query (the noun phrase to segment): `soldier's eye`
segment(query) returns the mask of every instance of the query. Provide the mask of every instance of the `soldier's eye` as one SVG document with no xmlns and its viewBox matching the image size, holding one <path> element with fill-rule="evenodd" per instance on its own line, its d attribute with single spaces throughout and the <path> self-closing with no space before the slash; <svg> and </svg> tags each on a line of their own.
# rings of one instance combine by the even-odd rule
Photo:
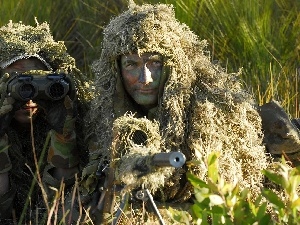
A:
<svg viewBox="0 0 300 225">
<path fill-rule="evenodd" d="M 162 65 L 162 61 L 158 60 L 153 61 L 152 64 L 157 67 L 163 66 Z"/>
<path fill-rule="evenodd" d="M 124 63 L 124 68 L 128 70 L 135 68 L 137 65 L 137 63 L 133 61 L 128 61 Z"/>
</svg>

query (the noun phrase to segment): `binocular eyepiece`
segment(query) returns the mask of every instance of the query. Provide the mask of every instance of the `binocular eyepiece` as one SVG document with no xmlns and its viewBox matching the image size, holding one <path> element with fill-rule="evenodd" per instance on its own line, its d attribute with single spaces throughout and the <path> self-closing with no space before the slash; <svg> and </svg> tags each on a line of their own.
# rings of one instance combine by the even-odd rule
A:
<svg viewBox="0 0 300 225">
<path fill-rule="evenodd" d="M 41 99 L 54 101 L 59 100 L 65 97 L 70 91 L 74 91 L 71 83 L 71 79 L 67 75 L 63 73 L 52 73 L 44 75 L 34 74 L 11 73 L 12 77 L 7 84 L 7 93 L 16 100 L 25 101 L 36 99 Z"/>
</svg>

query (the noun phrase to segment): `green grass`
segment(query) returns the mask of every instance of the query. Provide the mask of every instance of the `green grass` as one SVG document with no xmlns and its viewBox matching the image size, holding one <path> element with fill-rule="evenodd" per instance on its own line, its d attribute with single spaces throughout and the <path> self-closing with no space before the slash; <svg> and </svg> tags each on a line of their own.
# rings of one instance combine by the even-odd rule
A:
<svg viewBox="0 0 300 225">
<path fill-rule="evenodd" d="M 296 83 L 297 79 L 296 69 L 297 69 L 299 57 L 298 55 L 299 29 L 300 22 L 298 14 L 300 6 L 300 1 L 282 1 L 258 0 L 246 1 L 232 0 L 228 1 L 224 0 L 209 0 L 205 1 L 199 1 L 193 24 L 192 28 L 200 37 L 208 40 L 211 46 L 212 54 L 213 58 L 221 61 L 229 72 L 233 72 L 242 67 L 244 71 L 242 78 L 248 88 L 252 89 L 260 103 L 268 102 L 273 97 L 281 101 L 285 107 L 289 109 L 294 116 L 298 115 L 297 104 L 298 106 L 297 96 L 298 92 Z"/>
<path fill-rule="evenodd" d="M 275 163 L 272 168 L 263 171 L 263 173 L 268 179 L 281 188 L 279 192 L 284 193 L 284 198 L 279 197 L 278 187 L 275 192 L 274 188 L 261 188 L 261 194 L 251 201 L 251 199 L 248 188 L 241 189 L 238 184 L 227 183 L 218 171 L 218 162 L 219 154 L 215 153 L 211 153 L 207 158 L 208 177 L 206 182 L 191 174 L 186 175 L 194 187 L 195 195 L 196 199 L 192 207 L 193 224 L 224 224 L 228 225 L 239 224 L 259 224 L 263 225 L 284 224 L 300 224 L 300 218 L 299 212 L 300 204 L 300 199 L 297 193 L 297 189 L 300 183 L 300 167 L 292 168 L 286 164 L 284 158 L 282 163 Z M 182 217 L 177 215 L 176 220 L 180 223 L 184 217 L 184 213 Z M 210 223 L 207 222 L 209 219 Z"/>
<path fill-rule="evenodd" d="M 261 104 L 267 102 L 272 98 L 278 99 L 294 118 L 299 116 L 298 79 L 299 55 L 300 33 L 300 18 L 299 14 L 300 6 L 300 1 L 280 0 L 253 0 L 249 1 L 231 0 L 150 0 L 146 1 L 136 0 L 135 3 L 166 3 L 174 5 L 177 18 L 191 27 L 194 32 L 202 39 L 207 39 L 213 60 L 219 60 L 229 72 L 236 72 L 239 68 L 243 68 L 242 79 L 246 88 L 253 92 L 257 100 Z M 99 55 L 103 27 L 108 23 L 111 17 L 126 9 L 126 0 L 72 0 L 68 1 L 48 0 L 11 0 L 2 2 L 2 10 L 10 13 L 1 13 L 0 18 L 0 25 L 6 24 L 9 20 L 18 21 L 34 25 L 36 16 L 39 22 L 48 21 L 56 40 L 64 40 L 71 55 L 75 58 L 80 69 L 92 77 L 89 68 L 90 63 Z"/>
</svg>

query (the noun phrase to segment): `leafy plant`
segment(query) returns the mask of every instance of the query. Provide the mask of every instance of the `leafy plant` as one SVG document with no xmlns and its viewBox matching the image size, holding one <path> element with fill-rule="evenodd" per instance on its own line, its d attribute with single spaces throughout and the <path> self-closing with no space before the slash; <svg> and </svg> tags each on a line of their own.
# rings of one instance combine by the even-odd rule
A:
<svg viewBox="0 0 300 225">
<path fill-rule="evenodd" d="M 299 15 L 300 1 L 280 0 L 253 0 L 249 1 L 231 0 L 134 0 L 137 4 L 148 3 L 165 3 L 174 5 L 175 12 L 178 20 L 190 26 L 200 39 L 206 39 L 209 43 L 208 49 L 211 53 L 211 60 L 217 60 L 230 72 L 235 72 L 243 68 L 242 78 L 245 88 L 254 93 L 259 104 L 263 104 L 273 98 L 282 102 L 283 107 L 295 117 L 299 117 L 299 100 L 298 95 L 299 91 L 298 78 L 300 35 L 300 19 Z M 102 35 L 103 29 L 110 19 L 128 7 L 128 0 L 72 0 L 68 1 L 48 0 L 11 0 L 3 2 L 2 7 L 3 11 L 10 12 L 0 15 L 0 25 L 6 24 L 9 20 L 22 21 L 26 24 L 34 25 L 36 16 L 39 22 L 48 21 L 55 39 L 65 41 L 69 52 L 76 60 L 78 67 L 93 79 L 89 66 L 100 54 Z"/>
<path fill-rule="evenodd" d="M 300 199 L 298 195 L 299 194 L 300 174 L 300 167 L 291 168 L 291 167 L 287 165 L 283 158 L 283 163 L 275 163 L 273 170 L 264 170 L 263 173 L 267 178 L 273 182 L 278 185 L 283 189 L 285 197 L 283 201 L 272 189 L 263 188 L 261 193 L 271 204 L 273 212 L 278 216 L 278 224 L 300 224 Z"/>
<path fill-rule="evenodd" d="M 249 194 L 249 190 L 245 189 L 241 190 L 237 184 L 230 183 L 226 183 L 222 177 L 218 173 L 217 162 L 218 154 L 212 153 L 207 160 L 208 176 L 206 182 L 192 174 L 188 174 L 188 178 L 194 187 L 195 201 L 192 207 L 192 213 L 195 224 L 263 224 L 300 224 L 299 210 L 300 204 L 300 199 L 297 193 L 297 189 L 300 183 L 300 172 L 299 168 L 291 168 L 284 162 L 275 164 L 276 171 L 270 169 L 262 171 L 267 177 L 276 184 L 280 186 L 281 190 L 286 194 L 285 198 L 281 198 L 271 189 L 263 188 L 260 195 L 253 202 Z M 271 209 L 267 210 L 269 206 Z"/>
</svg>

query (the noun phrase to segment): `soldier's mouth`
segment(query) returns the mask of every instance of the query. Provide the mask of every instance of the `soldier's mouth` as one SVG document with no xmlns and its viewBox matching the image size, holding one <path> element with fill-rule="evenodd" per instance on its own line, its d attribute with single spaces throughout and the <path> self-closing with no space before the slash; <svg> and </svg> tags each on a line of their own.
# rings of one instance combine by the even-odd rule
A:
<svg viewBox="0 0 300 225">
<path fill-rule="evenodd" d="M 137 91 L 141 93 L 152 93 L 156 90 L 154 89 L 138 89 Z"/>
</svg>

